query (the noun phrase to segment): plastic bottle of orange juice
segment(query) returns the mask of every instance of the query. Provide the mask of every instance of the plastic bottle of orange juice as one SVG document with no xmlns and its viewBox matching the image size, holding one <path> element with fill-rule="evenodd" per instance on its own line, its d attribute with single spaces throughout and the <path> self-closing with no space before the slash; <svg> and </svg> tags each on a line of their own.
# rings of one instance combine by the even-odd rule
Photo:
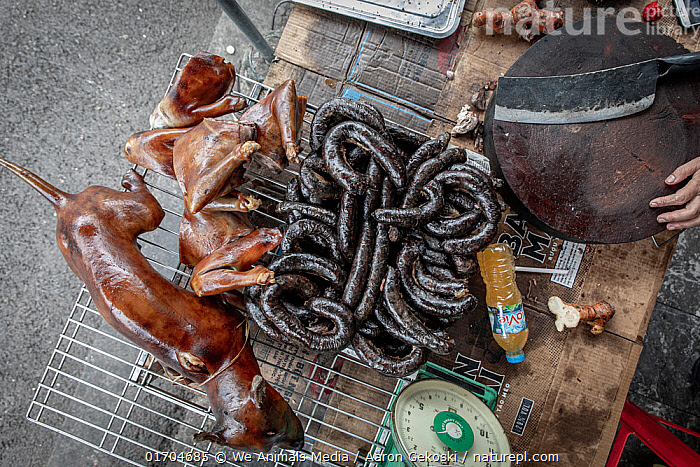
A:
<svg viewBox="0 0 700 467">
<path fill-rule="evenodd" d="M 515 282 L 515 275 L 513 254 L 511 248 L 505 244 L 498 243 L 491 245 L 477 255 L 481 273 L 487 288 L 486 300 L 493 336 L 496 341 L 506 352 L 506 360 L 511 363 L 519 363 L 525 360 L 523 349 L 528 337 L 528 328 L 522 302 L 522 297 Z"/>
</svg>

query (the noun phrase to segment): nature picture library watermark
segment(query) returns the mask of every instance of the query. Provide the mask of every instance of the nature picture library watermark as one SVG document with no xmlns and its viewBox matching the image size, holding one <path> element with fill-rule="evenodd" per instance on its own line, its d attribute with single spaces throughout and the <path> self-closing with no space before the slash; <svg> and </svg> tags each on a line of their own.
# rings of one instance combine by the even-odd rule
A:
<svg viewBox="0 0 700 467">
<path fill-rule="evenodd" d="M 582 9 L 576 9 L 569 7 L 563 9 L 555 7 L 552 1 L 548 1 L 541 9 L 564 13 L 563 25 L 557 29 L 553 22 L 536 23 L 538 27 L 542 26 L 543 34 L 553 35 L 565 33 L 572 36 L 583 35 L 604 35 L 610 26 L 606 18 L 616 17 L 615 27 L 625 35 L 638 35 L 644 32 L 651 35 L 658 34 L 671 35 L 685 33 L 697 38 L 700 34 L 700 27 L 684 28 L 675 20 L 668 24 L 661 24 L 657 21 L 647 22 L 643 20 L 642 10 L 632 7 L 625 7 L 618 10 L 611 7 L 605 8 L 601 7 L 597 8 L 587 7 Z M 513 23 L 501 23 L 487 22 L 484 27 L 486 34 L 493 35 L 497 32 L 506 35 L 516 34 L 525 37 L 531 36 L 530 32 L 538 19 L 528 16 L 517 22 Z M 673 5 L 662 9 L 663 17 L 676 17 L 677 10 Z M 687 12 L 692 17 L 700 17 L 700 7 L 688 7 Z M 506 14 L 510 12 L 509 8 L 501 7 L 488 10 L 494 13 Z M 644 23 L 645 27 L 640 29 L 639 23 Z"/>
</svg>

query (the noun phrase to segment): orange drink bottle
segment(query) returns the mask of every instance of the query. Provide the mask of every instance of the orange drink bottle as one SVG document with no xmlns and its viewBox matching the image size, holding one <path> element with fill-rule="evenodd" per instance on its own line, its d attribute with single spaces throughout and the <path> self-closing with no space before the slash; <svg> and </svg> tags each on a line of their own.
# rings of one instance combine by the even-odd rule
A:
<svg viewBox="0 0 700 467">
<path fill-rule="evenodd" d="M 524 361 L 524 354 L 523 349 L 528 337 L 528 328 L 522 302 L 522 297 L 515 282 L 514 257 L 511 249 L 507 244 L 497 243 L 491 245 L 477 255 L 481 273 L 487 289 L 486 300 L 493 336 L 496 341 L 506 352 L 506 358 L 509 363 L 519 363 Z"/>
</svg>

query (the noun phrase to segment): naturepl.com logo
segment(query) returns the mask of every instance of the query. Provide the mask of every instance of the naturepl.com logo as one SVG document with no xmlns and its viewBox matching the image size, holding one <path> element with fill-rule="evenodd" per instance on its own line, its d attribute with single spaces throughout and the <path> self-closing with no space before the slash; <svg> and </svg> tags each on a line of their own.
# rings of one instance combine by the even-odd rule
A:
<svg viewBox="0 0 700 467">
<path fill-rule="evenodd" d="M 526 450 L 522 453 L 500 454 L 491 452 L 487 454 L 473 454 L 474 462 L 483 463 L 506 462 L 510 462 L 516 465 L 525 462 L 559 462 L 559 454 L 529 454 Z"/>
</svg>

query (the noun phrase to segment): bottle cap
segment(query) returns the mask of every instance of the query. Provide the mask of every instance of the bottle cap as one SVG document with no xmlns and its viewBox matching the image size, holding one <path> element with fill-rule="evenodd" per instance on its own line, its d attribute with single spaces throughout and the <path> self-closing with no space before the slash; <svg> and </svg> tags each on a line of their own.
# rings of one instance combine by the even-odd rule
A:
<svg viewBox="0 0 700 467">
<path fill-rule="evenodd" d="M 520 363 L 524 361 L 525 357 L 523 352 L 520 353 L 516 355 L 506 355 L 507 362 L 510 363 Z"/>
</svg>

